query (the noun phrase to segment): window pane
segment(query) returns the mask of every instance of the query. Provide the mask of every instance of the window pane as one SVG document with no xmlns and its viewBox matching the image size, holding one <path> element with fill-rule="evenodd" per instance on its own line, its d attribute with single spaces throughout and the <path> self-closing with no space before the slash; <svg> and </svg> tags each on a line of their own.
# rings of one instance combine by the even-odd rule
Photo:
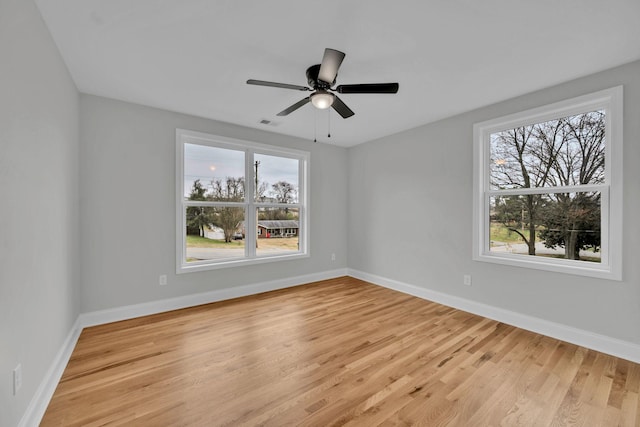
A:
<svg viewBox="0 0 640 427">
<path fill-rule="evenodd" d="M 600 252 L 601 240 L 601 201 L 600 192 L 579 192 L 575 193 L 550 193 L 538 195 L 510 196 L 496 196 L 490 198 L 490 253 L 508 253 L 579 260 L 591 262 L 601 262 Z"/>
<path fill-rule="evenodd" d="M 256 183 L 256 195 L 255 200 L 261 202 L 294 203 L 298 203 L 299 177 L 299 160 L 289 158 L 259 154 L 255 154 L 254 171 L 254 179 Z"/>
<path fill-rule="evenodd" d="M 244 220 L 244 208 L 234 207 L 198 207 L 188 206 L 186 210 L 186 263 L 204 260 L 231 259 L 245 257 L 243 224 Z"/>
<path fill-rule="evenodd" d="M 245 152 L 210 146 L 184 143 L 184 194 L 185 200 L 209 200 L 244 201 L 244 182 L 245 167 L 244 162 Z"/>
<path fill-rule="evenodd" d="M 258 256 L 264 256 L 299 252 L 299 235 L 300 231 L 299 210 L 296 208 L 259 208 L 257 211 L 257 243 L 256 252 Z"/>
<path fill-rule="evenodd" d="M 565 186 L 587 184 L 599 184 L 604 182 L 605 174 L 605 111 L 594 111 L 562 118 L 490 134 L 490 184 L 492 190 L 501 189 Z"/>
</svg>

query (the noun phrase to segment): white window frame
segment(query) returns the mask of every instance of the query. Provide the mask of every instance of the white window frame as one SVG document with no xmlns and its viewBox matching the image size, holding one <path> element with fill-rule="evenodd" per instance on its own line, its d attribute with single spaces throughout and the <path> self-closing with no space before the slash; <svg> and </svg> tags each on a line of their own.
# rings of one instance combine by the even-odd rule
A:
<svg viewBox="0 0 640 427">
<path fill-rule="evenodd" d="M 309 257 L 309 236 L 308 183 L 310 156 L 309 152 L 264 144 L 183 129 L 176 129 L 176 273 L 183 273 L 281 261 Z M 299 161 L 298 202 L 285 205 L 290 208 L 299 210 L 299 218 L 298 251 L 294 253 L 267 255 L 257 255 L 256 250 L 256 241 L 258 237 L 257 229 L 256 214 L 250 214 L 260 208 L 279 207 L 283 204 L 258 202 L 251 196 L 246 196 L 244 201 L 236 204 L 245 209 L 245 258 L 218 260 L 205 260 L 186 263 L 186 209 L 187 203 L 184 198 L 184 147 L 186 143 L 245 151 L 245 195 L 255 195 L 255 184 L 253 178 L 253 154 L 262 154 L 283 157 L 293 158 Z"/>
<path fill-rule="evenodd" d="M 474 124 L 473 129 L 474 154 L 473 243 L 473 260 L 613 280 L 622 280 L 623 180 L 623 86 L 617 86 L 612 88 L 532 109 Z M 585 185 L 565 187 L 537 188 L 506 190 L 492 190 L 490 186 L 490 135 L 494 133 L 587 112 L 604 109 L 606 118 L 605 127 L 606 142 L 605 149 L 605 182 L 600 185 Z M 490 252 L 490 236 L 489 205 L 491 196 L 500 195 L 513 195 L 557 192 L 558 188 L 565 192 L 601 191 L 601 263 L 524 255 Z"/>
</svg>

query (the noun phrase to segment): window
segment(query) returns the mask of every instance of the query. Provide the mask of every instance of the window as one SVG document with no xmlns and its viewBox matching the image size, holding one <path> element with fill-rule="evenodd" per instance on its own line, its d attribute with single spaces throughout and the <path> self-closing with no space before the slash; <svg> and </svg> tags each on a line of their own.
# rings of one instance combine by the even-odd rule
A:
<svg viewBox="0 0 640 427">
<path fill-rule="evenodd" d="M 307 202 L 307 171 L 310 153 L 178 129 L 176 133 L 177 159 L 177 273 L 289 259 L 306 256 L 308 245 Z"/>
<path fill-rule="evenodd" d="M 622 220 L 622 87 L 618 87 L 481 123 L 474 124 L 474 221 L 473 256 L 475 260 L 617 280 L 621 280 Z"/>
</svg>

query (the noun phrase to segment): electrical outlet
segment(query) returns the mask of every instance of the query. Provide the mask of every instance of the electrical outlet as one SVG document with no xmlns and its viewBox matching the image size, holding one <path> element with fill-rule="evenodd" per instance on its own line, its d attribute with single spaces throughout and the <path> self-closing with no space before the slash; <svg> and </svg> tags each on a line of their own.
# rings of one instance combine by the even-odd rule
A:
<svg viewBox="0 0 640 427">
<path fill-rule="evenodd" d="M 331 255 L 331 261 L 336 261 L 336 255 L 337 254 L 333 253 Z"/>
<path fill-rule="evenodd" d="M 22 369 L 21 364 L 18 364 L 14 370 L 13 371 L 13 393 L 15 396 L 20 389 L 22 385 Z"/>
<path fill-rule="evenodd" d="M 463 278 L 463 284 L 467 286 L 471 286 L 472 282 L 472 280 L 471 275 L 464 275 Z"/>
<path fill-rule="evenodd" d="M 167 285 L 167 275 L 160 275 L 159 278 L 159 285 Z"/>
</svg>

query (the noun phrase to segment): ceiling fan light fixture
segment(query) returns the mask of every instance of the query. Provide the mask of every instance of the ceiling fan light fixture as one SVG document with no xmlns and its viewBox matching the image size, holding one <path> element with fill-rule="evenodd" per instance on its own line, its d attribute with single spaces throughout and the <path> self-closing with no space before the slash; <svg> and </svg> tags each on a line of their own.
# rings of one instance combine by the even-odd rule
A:
<svg viewBox="0 0 640 427">
<path fill-rule="evenodd" d="M 321 63 L 310 66 L 306 71 L 308 86 L 304 86 L 260 80 L 251 79 L 247 80 L 247 84 L 311 92 L 309 95 L 278 113 L 277 116 L 286 116 L 309 103 L 318 109 L 324 110 L 332 107 L 342 118 L 346 119 L 356 114 L 334 93 L 347 94 L 394 94 L 398 92 L 399 83 L 374 83 L 338 85 L 337 87 L 332 88 L 336 81 L 337 73 L 346 54 L 334 49 L 326 48 Z"/>
<path fill-rule="evenodd" d="M 332 106 L 335 99 L 335 95 L 326 91 L 320 89 L 310 96 L 311 104 L 312 102 L 313 106 L 319 109 L 326 109 Z"/>
</svg>

